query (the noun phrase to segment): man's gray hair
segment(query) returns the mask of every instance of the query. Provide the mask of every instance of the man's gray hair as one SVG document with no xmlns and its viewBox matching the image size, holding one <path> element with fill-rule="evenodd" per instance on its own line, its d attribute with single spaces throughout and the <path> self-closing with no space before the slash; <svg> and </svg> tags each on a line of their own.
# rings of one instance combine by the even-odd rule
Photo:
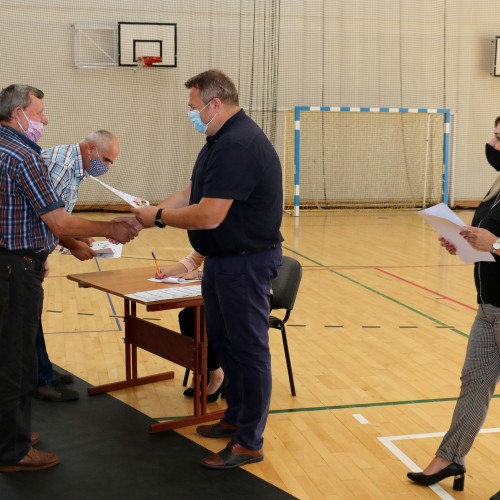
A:
<svg viewBox="0 0 500 500">
<path fill-rule="evenodd" d="M 0 121 L 11 121 L 13 111 L 16 107 L 20 107 L 24 110 L 31 102 L 31 95 L 43 100 L 44 95 L 43 91 L 32 86 L 21 84 L 13 84 L 2 89 L 0 93 Z"/>
<path fill-rule="evenodd" d="M 106 130 L 98 130 L 87 135 L 83 141 L 83 142 L 87 144 L 92 143 L 96 144 L 99 149 L 104 149 L 108 147 L 115 137 L 112 133 Z"/>
</svg>

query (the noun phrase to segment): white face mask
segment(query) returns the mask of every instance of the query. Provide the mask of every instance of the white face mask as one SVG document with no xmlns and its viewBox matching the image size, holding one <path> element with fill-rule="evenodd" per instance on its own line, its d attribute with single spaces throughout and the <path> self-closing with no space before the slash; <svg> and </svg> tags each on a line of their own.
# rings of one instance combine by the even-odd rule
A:
<svg viewBox="0 0 500 500">
<path fill-rule="evenodd" d="M 42 134 L 44 129 L 44 125 L 42 122 L 34 121 L 30 120 L 25 113 L 23 109 L 22 111 L 25 117 L 28 122 L 28 128 L 25 130 L 22 126 L 19 121 L 16 120 L 18 124 L 21 128 L 26 136 L 33 142 L 37 143 L 40 138 Z"/>
</svg>

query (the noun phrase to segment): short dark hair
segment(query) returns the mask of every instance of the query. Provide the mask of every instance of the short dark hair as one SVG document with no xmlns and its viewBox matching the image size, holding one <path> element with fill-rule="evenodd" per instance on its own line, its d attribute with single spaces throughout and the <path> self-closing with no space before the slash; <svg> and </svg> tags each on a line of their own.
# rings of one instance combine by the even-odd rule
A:
<svg viewBox="0 0 500 500">
<path fill-rule="evenodd" d="M 499 125 L 498 124 L 500 123 L 500 116 L 498 116 L 495 120 L 495 127 Z"/>
<path fill-rule="evenodd" d="M 30 95 L 32 95 L 40 99 L 43 99 L 44 95 L 43 91 L 32 86 L 20 84 L 13 84 L 4 88 L 0 93 L 0 120 L 7 121 L 11 120 L 13 110 L 17 107 L 24 109 L 31 103 Z"/>
<path fill-rule="evenodd" d="M 227 102 L 235 105 L 239 104 L 238 92 L 232 80 L 221 71 L 212 69 L 201 73 L 191 78 L 184 83 L 187 89 L 195 88 L 199 89 L 201 98 L 205 104 L 217 97 L 223 102 Z"/>
</svg>

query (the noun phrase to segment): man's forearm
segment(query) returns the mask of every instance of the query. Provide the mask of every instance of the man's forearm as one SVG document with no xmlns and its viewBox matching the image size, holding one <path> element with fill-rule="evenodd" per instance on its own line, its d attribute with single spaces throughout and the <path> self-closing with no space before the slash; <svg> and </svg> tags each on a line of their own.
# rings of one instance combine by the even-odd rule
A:
<svg viewBox="0 0 500 500">
<path fill-rule="evenodd" d="M 186 198 L 185 192 L 177 192 L 172 195 L 161 202 L 157 206 L 160 208 L 165 208 L 177 209 L 183 207 L 189 206 L 189 198 Z"/>
</svg>

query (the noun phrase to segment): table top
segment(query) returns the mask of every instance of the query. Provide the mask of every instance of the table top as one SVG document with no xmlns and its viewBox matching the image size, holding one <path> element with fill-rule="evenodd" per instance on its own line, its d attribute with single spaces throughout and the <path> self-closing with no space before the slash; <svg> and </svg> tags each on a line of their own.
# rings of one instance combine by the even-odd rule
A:
<svg viewBox="0 0 500 500">
<path fill-rule="evenodd" d="M 191 283 L 168 283 L 147 281 L 154 276 L 154 271 L 150 266 L 143 268 L 125 269 L 77 274 L 71 274 L 66 277 L 70 280 L 77 282 L 80 287 L 91 287 L 97 289 L 116 295 L 125 299 L 129 299 L 126 295 L 144 291 L 178 287 L 191 286 Z M 168 304 L 174 302 L 185 302 L 185 306 L 191 306 L 198 305 L 202 300 L 201 294 L 199 296 L 180 299 L 163 299 L 152 302 L 144 302 L 140 300 L 133 299 L 133 301 L 149 306 L 154 306 L 160 304 Z"/>
</svg>

